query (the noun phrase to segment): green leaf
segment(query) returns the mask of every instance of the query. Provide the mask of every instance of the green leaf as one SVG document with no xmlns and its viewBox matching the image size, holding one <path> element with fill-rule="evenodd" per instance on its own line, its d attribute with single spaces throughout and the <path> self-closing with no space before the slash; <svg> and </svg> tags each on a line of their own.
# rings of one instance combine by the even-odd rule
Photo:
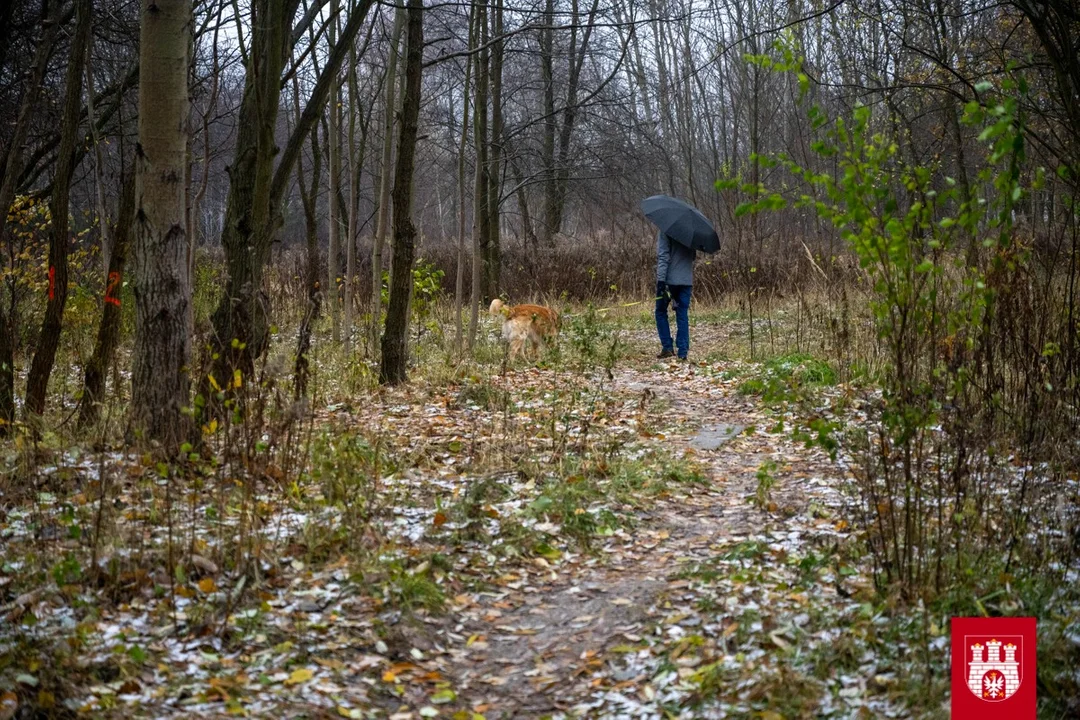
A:
<svg viewBox="0 0 1080 720">
<path fill-rule="evenodd" d="M 529 506 L 531 510 L 538 513 L 542 513 L 547 511 L 554 505 L 554 501 L 549 497 L 545 495 L 540 495 Z"/>
<path fill-rule="evenodd" d="M 548 560 L 558 560 L 562 555 L 561 551 L 546 543 L 541 542 L 536 544 L 534 547 L 534 552 Z"/>
<path fill-rule="evenodd" d="M 458 697 L 453 690 L 446 688 L 435 693 L 430 697 L 430 701 L 434 704 L 444 704 L 452 702 Z"/>
</svg>

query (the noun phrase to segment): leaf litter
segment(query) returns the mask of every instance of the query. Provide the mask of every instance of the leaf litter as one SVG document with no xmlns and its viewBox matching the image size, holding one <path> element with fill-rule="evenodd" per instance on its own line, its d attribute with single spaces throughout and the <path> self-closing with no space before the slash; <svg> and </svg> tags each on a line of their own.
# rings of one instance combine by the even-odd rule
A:
<svg viewBox="0 0 1080 720">
<path fill-rule="evenodd" d="M 327 484 L 307 478 L 286 503 L 270 491 L 257 495 L 257 560 L 250 566 L 217 563 L 239 521 L 235 512 L 206 523 L 214 503 L 192 493 L 192 511 L 168 529 L 152 515 L 164 483 L 139 457 L 121 454 L 70 456 L 42 473 L 46 489 L 51 475 L 76 478 L 81 497 L 64 499 L 42 488 L 31 507 L 14 507 L 2 522 L 6 624 L 0 634 L 5 654 L 32 646 L 34 658 L 57 652 L 63 667 L 23 666 L 17 680 L 27 690 L 52 671 L 92 680 L 71 683 L 60 702 L 70 710 L 101 717 L 194 717 L 517 718 L 902 717 L 905 711 L 899 683 L 907 667 L 881 655 L 875 632 L 886 621 L 875 608 L 867 569 L 852 548 L 855 538 L 845 465 L 771 427 L 776 417 L 756 398 L 738 394 L 733 362 L 663 365 L 634 361 L 606 373 L 569 373 L 531 367 L 469 378 L 451 387 L 422 384 L 334 404 L 316 413 L 315 425 L 338 439 L 357 427 L 386 453 L 371 469 L 375 496 L 360 527 L 349 526 L 354 507 L 326 500 Z M 14 592 L 17 577 L 43 542 L 77 553 L 84 547 L 71 532 L 72 502 L 91 512 L 102 470 L 118 479 L 116 524 L 141 542 L 102 553 L 98 566 L 128 590 L 117 599 L 75 581 L 88 570 L 39 574 L 38 587 Z M 158 569 L 170 532 L 191 549 L 173 578 Z M 344 537 L 357 532 L 373 550 L 361 561 Z M 724 442 L 699 440 L 720 423 Z M 772 485 L 761 501 L 762 467 Z"/>
</svg>

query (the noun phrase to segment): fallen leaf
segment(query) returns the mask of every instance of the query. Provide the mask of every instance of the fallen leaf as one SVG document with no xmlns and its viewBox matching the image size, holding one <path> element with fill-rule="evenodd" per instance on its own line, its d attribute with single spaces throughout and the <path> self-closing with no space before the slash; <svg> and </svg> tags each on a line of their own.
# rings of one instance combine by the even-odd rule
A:
<svg viewBox="0 0 1080 720">
<path fill-rule="evenodd" d="M 443 689 L 433 694 L 430 698 L 431 702 L 435 704 L 444 704 L 452 702 L 458 697 L 452 689 Z"/>
<path fill-rule="evenodd" d="M 8 691 L 0 695 L 0 720 L 10 720 L 15 714 L 18 709 L 18 699 L 16 694 L 10 691 Z"/>
<path fill-rule="evenodd" d="M 288 678 L 283 683 L 287 685 L 296 685 L 309 681 L 313 676 L 313 671 L 308 668 L 298 668 L 292 672 Z"/>
</svg>

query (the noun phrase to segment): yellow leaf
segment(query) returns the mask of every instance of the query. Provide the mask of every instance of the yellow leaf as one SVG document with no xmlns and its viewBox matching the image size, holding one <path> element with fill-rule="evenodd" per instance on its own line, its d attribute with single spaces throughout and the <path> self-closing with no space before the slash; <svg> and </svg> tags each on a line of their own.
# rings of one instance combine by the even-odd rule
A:
<svg viewBox="0 0 1080 720">
<path fill-rule="evenodd" d="M 52 693 L 45 690 L 39 690 L 38 697 L 38 707 L 42 709 L 52 709 L 55 705 L 55 697 Z"/>
<path fill-rule="evenodd" d="M 236 388 L 240 388 L 242 385 L 242 374 L 240 369 L 234 370 L 233 385 Z"/>
<path fill-rule="evenodd" d="M 221 392 L 222 390 L 220 386 L 212 374 L 208 375 L 208 379 L 211 385 L 217 392 Z"/>
<path fill-rule="evenodd" d="M 216 591 L 216 585 L 214 579 L 209 577 L 201 579 L 198 583 L 198 586 L 201 591 L 206 594 L 212 593 Z"/>
<path fill-rule="evenodd" d="M 296 685 L 310 680 L 313 676 L 312 670 L 305 668 L 300 668 L 293 671 L 289 677 L 283 682 L 287 685 Z"/>
<path fill-rule="evenodd" d="M 386 683 L 397 683 L 397 677 L 395 673 L 391 670 L 387 670 L 382 677 L 382 681 Z"/>
</svg>

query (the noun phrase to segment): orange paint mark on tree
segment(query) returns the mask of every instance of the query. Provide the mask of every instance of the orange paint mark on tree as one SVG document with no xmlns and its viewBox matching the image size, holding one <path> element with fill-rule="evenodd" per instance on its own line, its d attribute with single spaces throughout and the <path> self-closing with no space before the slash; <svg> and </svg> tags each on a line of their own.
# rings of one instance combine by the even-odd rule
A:
<svg viewBox="0 0 1080 720">
<path fill-rule="evenodd" d="M 113 271 L 108 274 L 108 283 L 104 299 L 104 302 L 108 304 L 112 304 L 118 307 L 120 306 L 120 299 L 115 295 L 116 290 L 119 285 L 121 277 L 119 272 Z"/>
</svg>

